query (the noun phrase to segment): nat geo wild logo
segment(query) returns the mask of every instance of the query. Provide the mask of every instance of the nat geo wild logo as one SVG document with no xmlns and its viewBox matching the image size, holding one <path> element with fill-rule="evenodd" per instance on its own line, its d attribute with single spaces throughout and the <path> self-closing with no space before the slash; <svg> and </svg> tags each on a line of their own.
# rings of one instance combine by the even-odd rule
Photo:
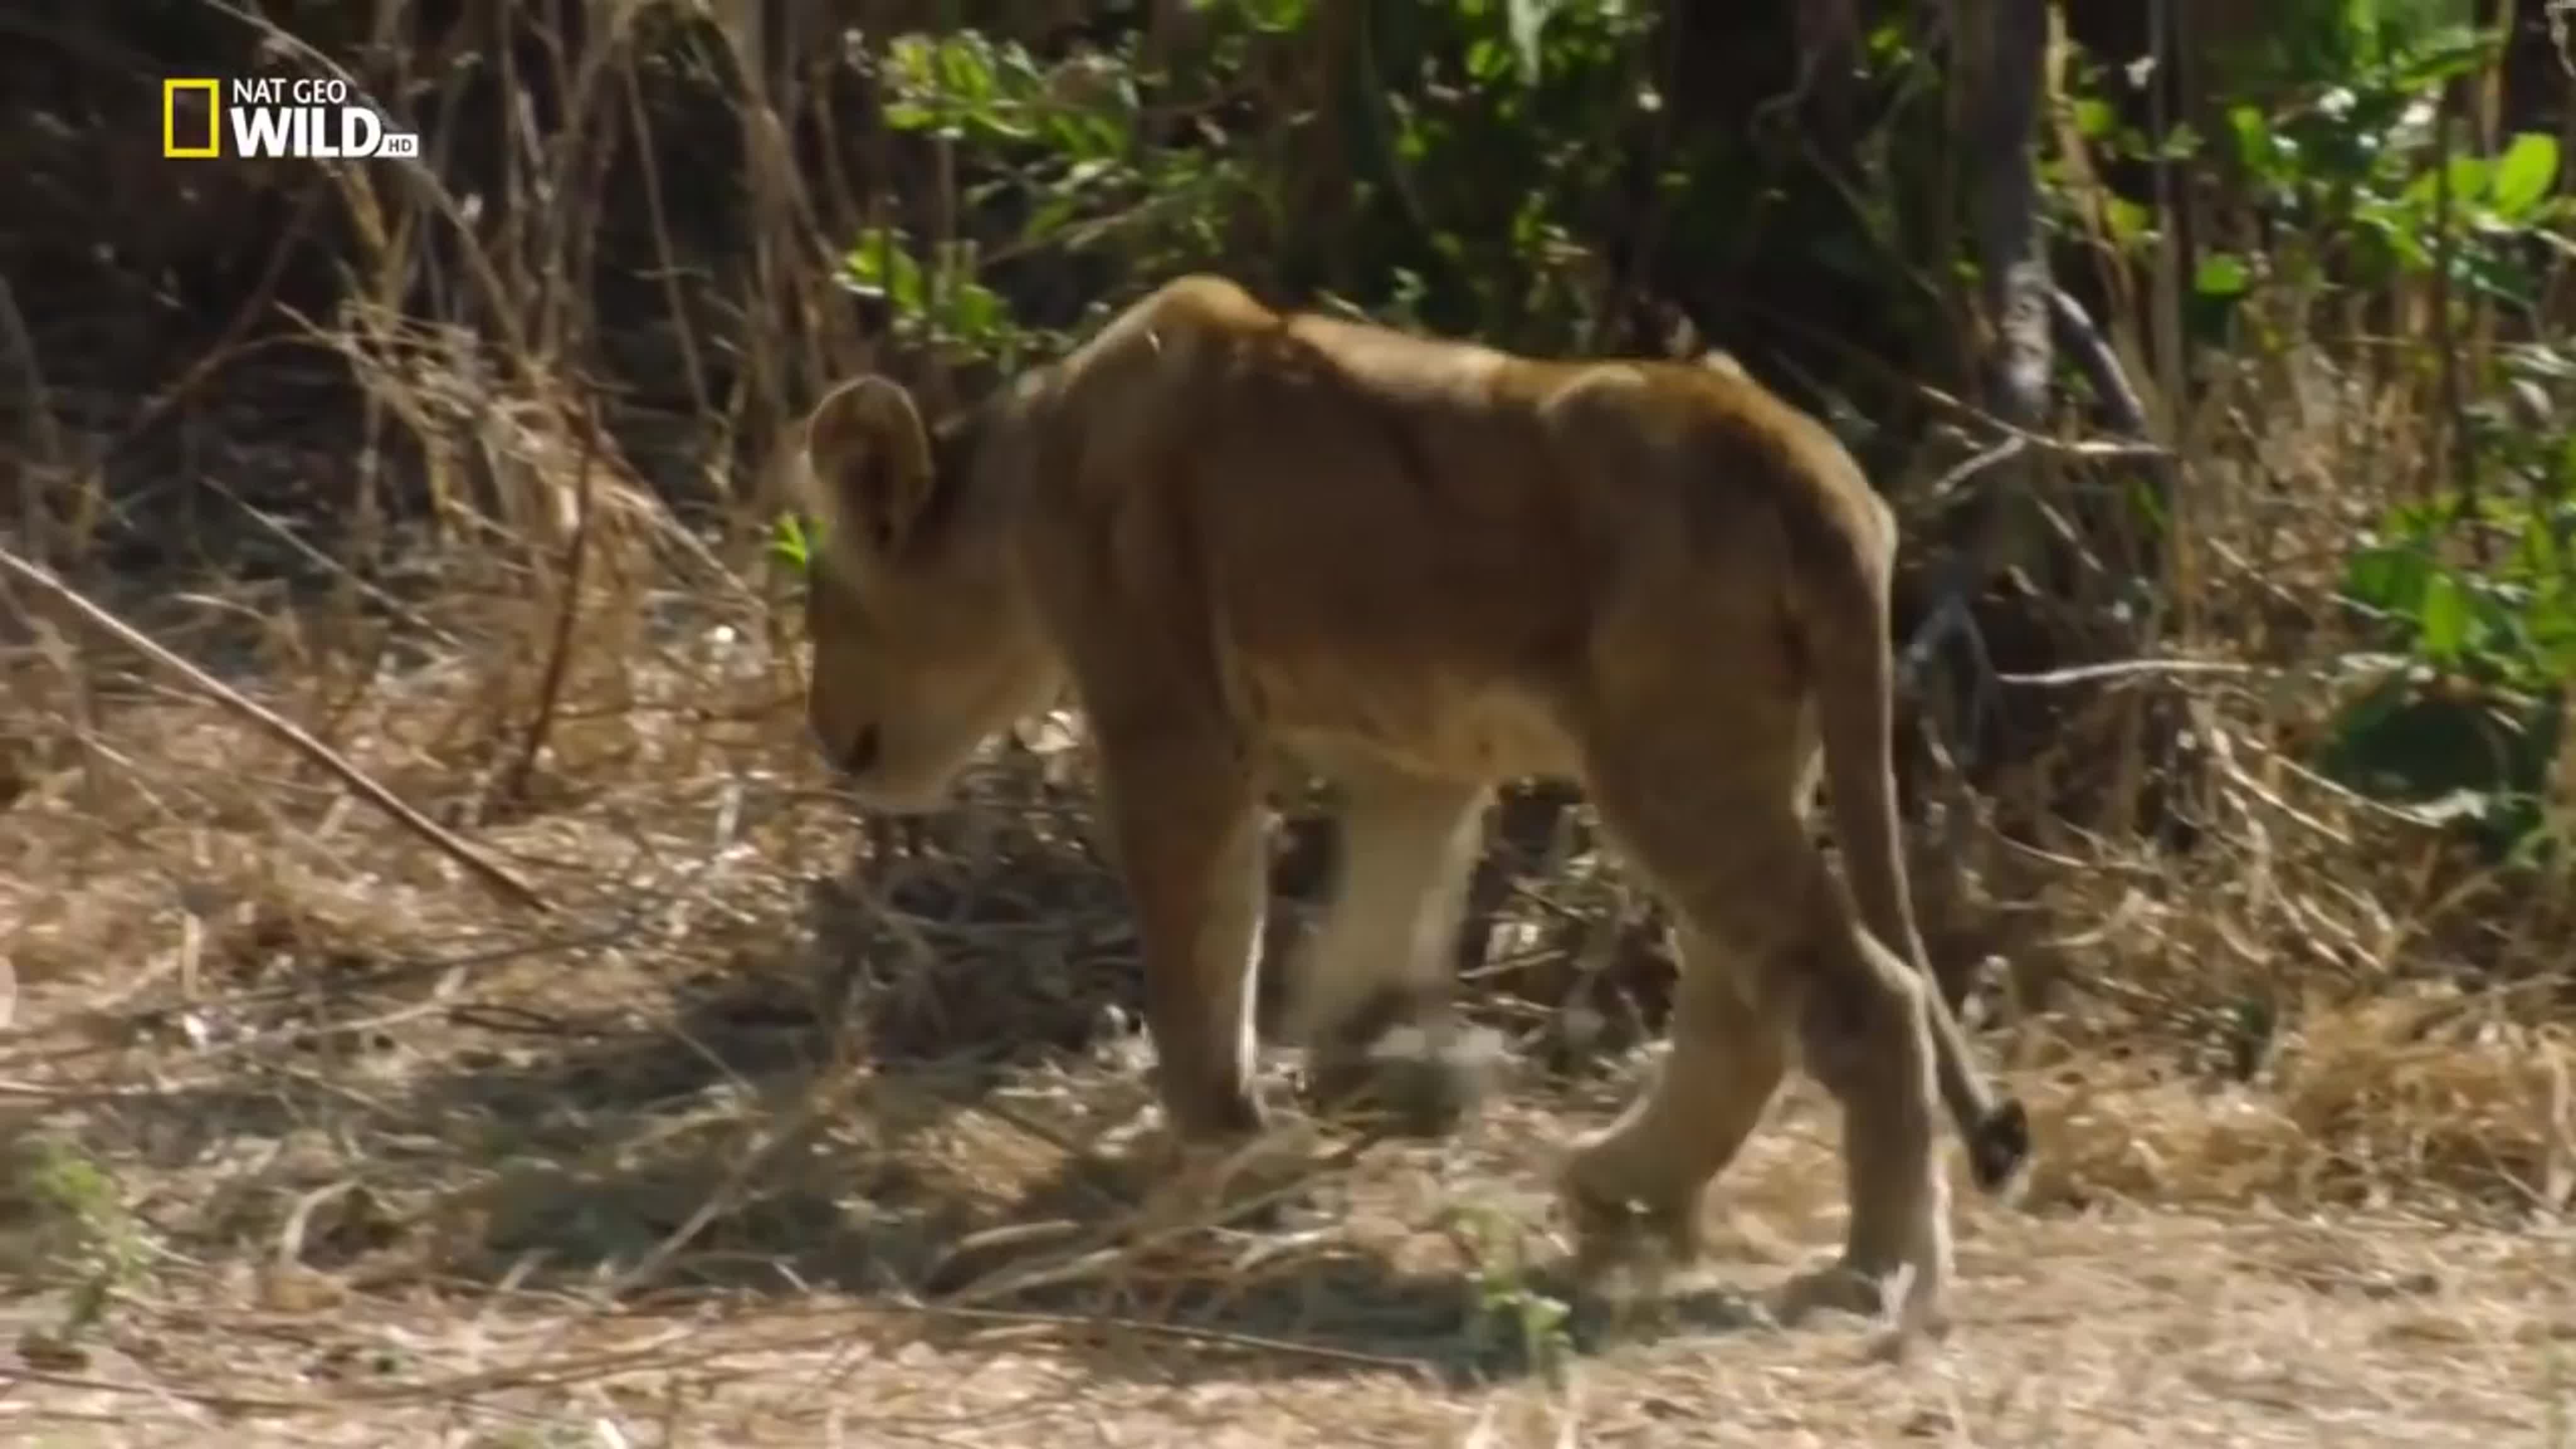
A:
<svg viewBox="0 0 2576 1449">
<path fill-rule="evenodd" d="M 168 158 L 276 158 L 320 160 L 417 157 L 420 137 L 414 132 L 395 130 L 375 108 L 352 103 L 349 83 L 336 77 L 168 78 L 163 83 L 163 155 Z"/>
</svg>

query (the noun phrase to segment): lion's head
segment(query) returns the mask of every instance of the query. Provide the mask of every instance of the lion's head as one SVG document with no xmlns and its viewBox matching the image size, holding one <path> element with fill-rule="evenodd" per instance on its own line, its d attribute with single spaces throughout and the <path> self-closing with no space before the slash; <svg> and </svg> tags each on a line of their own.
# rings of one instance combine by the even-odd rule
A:
<svg viewBox="0 0 2576 1449">
<path fill-rule="evenodd" d="M 808 562 L 807 625 L 813 651 L 808 718 L 819 747 L 868 808 L 911 814 L 935 808 L 984 741 L 1053 698 L 1062 674 L 1032 602 L 1014 567 L 1005 506 L 1012 456 L 1009 409 L 991 406 L 932 431 L 904 387 L 871 375 L 840 386 L 822 400 L 808 419 L 796 471 L 823 533 Z"/>
</svg>

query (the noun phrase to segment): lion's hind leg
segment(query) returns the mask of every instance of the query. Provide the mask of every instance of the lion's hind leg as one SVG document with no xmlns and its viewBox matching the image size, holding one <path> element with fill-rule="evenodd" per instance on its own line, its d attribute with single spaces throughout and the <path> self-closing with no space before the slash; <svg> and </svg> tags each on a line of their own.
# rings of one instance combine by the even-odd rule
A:
<svg viewBox="0 0 2576 1449">
<path fill-rule="evenodd" d="M 1794 1278 L 1783 1295 L 1783 1318 L 1793 1320 L 1812 1308 L 1831 1307 L 1876 1314 L 1887 1309 L 1886 1291 L 1902 1282 L 1899 1334 L 1945 1331 L 1951 1259 L 1948 1188 L 1938 1155 L 1939 1105 L 1929 1004 L 1930 983 L 1859 927 L 1838 884 L 1830 882 L 1816 894 L 1807 964 L 1811 979 L 1798 1023 L 1804 1064 L 1841 1105 L 1848 1218 L 1845 1246 L 1834 1263 Z"/>
<path fill-rule="evenodd" d="M 1762 787 L 1759 768 L 1689 769 L 1632 752 L 1594 768 L 1586 783 L 1607 835 L 1674 910 L 1680 968 L 1666 1054 L 1652 1083 L 1615 1122 L 1576 1146 L 1560 1182 L 1586 1266 L 1607 1266 L 1637 1244 L 1641 1229 L 1683 1262 L 1696 1256 L 1699 1204 L 1706 1186 L 1735 1157 L 1777 1094 L 1790 1060 L 1800 989 L 1798 975 L 1778 964 L 1799 947 L 1800 913 L 1765 884 L 1779 872 L 1784 851 L 1805 849 L 1799 819 L 1786 790 Z"/>
<path fill-rule="evenodd" d="M 1580 1142 L 1567 1162 L 1560 1185 L 1577 1238 L 1580 1270 L 1588 1277 L 1619 1265 L 1641 1246 L 1659 1246 L 1674 1267 L 1694 1263 L 1700 1250 L 1700 1209 L 1705 1189 L 1735 1157 L 1777 1095 L 1789 1062 L 1790 1022 L 1781 1002 L 1765 998 L 1761 975 L 1744 971 L 1742 954 L 1693 924 L 1680 928 L 1680 966 L 1668 1050 L 1653 1082 L 1613 1123 Z"/>
<path fill-rule="evenodd" d="M 1598 771 L 1591 788 L 1605 825 L 1684 920 L 1682 973 L 1666 1061 L 1654 1086 L 1619 1122 L 1577 1150 L 1564 1183 L 1577 1223 L 1599 1231 L 1630 1204 L 1683 1251 L 1694 1246 L 1699 1191 L 1737 1152 L 1775 1093 L 1792 1051 L 1842 1106 L 1848 1216 L 1846 1247 L 1831 1270 L 1798 1279 L 1787 1302 L 1790 1315 L 1824 1302 L 1872 1309 L 1890 1279 L 1905 1278 L 1905 1322 L 1939 1327 L 1950 1266 L 1946 1186 L 1937 1156 L 1937 1096 L 1925 981 L 1859 929 L 1848 895 L 1802 827 L 1794 804 L 1754 755 L 1693 777 L 1681 772 Z"/>
</svg>

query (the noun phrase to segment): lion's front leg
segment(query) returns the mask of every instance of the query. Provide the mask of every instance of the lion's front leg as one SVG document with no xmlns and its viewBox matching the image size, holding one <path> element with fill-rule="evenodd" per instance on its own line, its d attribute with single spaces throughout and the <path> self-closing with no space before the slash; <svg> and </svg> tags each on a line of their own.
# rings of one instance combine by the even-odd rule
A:
<svg viewBox="0 0 2576 1449">
<path fill-rule="evenodd" d="M 1413 775 L 1375 764 L 1345 764 L 1332 770 L 1343 796 L 1336 878 L 1324 919 L 1298 953 L 1293 972 L 1289 1034 L 1307 1049 L 1309 1093 L 1328 1110 L 1363 1109 L 1414 1135 L 1437 1136 L 1452 1130 L 1473 1105 L 1495 1045 L 1459 1027 L 1453 1005 L 1452 945 L 1463 912 L 1467 883 L 1481 843 L 1482 785 Z"/>
<path fill-rule="evenodd" d="M 1253 983 L 1267 894 L 1258 781 L 1228 741 L 1162 733 L 1157 737 L 1101 738 L 1101 768 L 1113 848 L 1135 915 L 1145 977 L 1147 1026 L 1156 1052 L 1158 1090 L 1171 1131 L 1186 1144 L 1214 1145 L 1258 1134 L 1264 1116 L 1254 1089 Z"/>
</svg>

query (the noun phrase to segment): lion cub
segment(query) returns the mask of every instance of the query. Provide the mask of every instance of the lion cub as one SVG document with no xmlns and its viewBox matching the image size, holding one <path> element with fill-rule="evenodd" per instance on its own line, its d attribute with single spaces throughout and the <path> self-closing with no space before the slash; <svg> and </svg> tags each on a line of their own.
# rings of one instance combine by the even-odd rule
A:
<svg viewBox="0 0 2576 1449">
<path fill-rule="evenodd" d="M 1138 922 L 1161 1101 L 1176 1135 L 1211 1144 L 1257 1132 L 1250 977 L 1264 912 L 1265 762 L 1285 755 L 1333 780 L 1343 801 L 1340 884 L 1293 974 L 1290 1025 L 1326 1095 L 1369 1089 L 1424 1132 L 1447 1128 L 1466 1097 L 1448 955 L 1491 786 L 1514 776 L 1579 781 L 1626 858 L 1673 906 L 1682 965 L 1668 1055 L 1653 1088 L 1571 1154 L 1560 1183 L 1590 1259 L 1647 1228 L 1689 1257 L 1703 1188 L 1738 1151 L 1796 1058 L 1836 1096 L 1844 1116 L 1850 1214 L 1846 1248 L 1824 1276 L 1864 1305 L 1902 1273 L 1909 1321 L 1937 1322 L 1951 1254 L 1935 1100 L 1961 1129 L 1980 1185 L 2004 1184 L 2029 1152 L 2024 1110 L 1990 1091 L 1930 979 L 1908 899 L 1890 774 L 1892 517 L 1831 434 L 1729 364 L 1540 360 L 1262 305 L 1231 281 L 1195 275 L 1162 286 L 1073 352 L 934 430 L 899 385 L 871 376 L 839 386 L 810 415 L 798 471 L 825 528 L 809 591 L 812 732 L 865 805 L 901 813 L 929 810 L 982 743 L 1072 686 L 1095 737 L 1112 843 Z M 1835 878 L 1802 823 L 1820 769 L 1850 881 Z"/>
</svg>

